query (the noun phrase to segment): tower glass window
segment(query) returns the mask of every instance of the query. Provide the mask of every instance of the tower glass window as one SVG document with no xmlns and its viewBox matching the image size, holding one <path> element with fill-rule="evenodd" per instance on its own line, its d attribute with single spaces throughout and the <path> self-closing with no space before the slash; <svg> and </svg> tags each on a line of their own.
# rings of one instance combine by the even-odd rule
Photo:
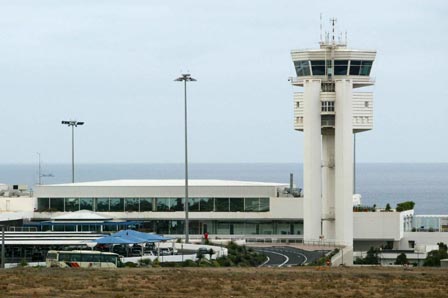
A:
<svg viewBox="0 0 448 298">
<path fill-rule="evenodd" d="M 312 74 L 313 76 L 320 75 L 325 75 L 325 60 L 314 60 L 316 61 L 311 61 Z"/>
<path fill-rule="evenodd" d="M 324 112 L 333 112 L 335 111 L 334 106 L 334 101 L 322 101 L 321 106 L 321 111 Z"/>
<path fill-rule="evenodd" d="M 350 75 L 356 75 L 365 76 L 369 76 L 370 74 L 371 69 L 373 61 L 367 61 L 355 60 L 351 60 L 350 63 Z"/>
<path fill-rule="evenodd" d="M 350 75 L 359 75 L 359 73 L 361 65 L 361 61 L 359 60 L 351 60 L 350 65 Z"/>
<path fill-rule="evenodd" d="M 370 75 L 370 71 L 372 66 L 372 61 L 362 61 L 360 72 L 360 75 L 364 76 L 368 76 Z"/>
<path fill-rule="evenodd" d="M 297 76 L 308 76 L 312 73 L 310 73 L 309 61 L 294 61 L 294 65 L 296 70 Z"/>
<path fill-rule="evenodd" d="M 334 63 L 334 75 L 347 75 L 348 65 L 348 60 L 335 60 Z"/>
</svg>

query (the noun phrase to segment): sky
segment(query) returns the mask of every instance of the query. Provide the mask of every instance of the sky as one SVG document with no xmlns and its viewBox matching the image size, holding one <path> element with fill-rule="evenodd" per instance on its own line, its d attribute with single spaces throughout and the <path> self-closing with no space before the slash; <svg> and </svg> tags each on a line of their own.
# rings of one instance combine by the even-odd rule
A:
<svg viewBox="0 0 448 298">
<path fill-rule="evenodd" d="M 80 163 L 179 163 L 184 159 L 183 102 L 183 85 L 172 80 L 187 71 L 198 81 L 188 84 L 189 160 L 194 163 L 275 162 L 303 162 L 303 133 L 293 130 L 293 90 L 287 78 L 295 75 L 290 53 L 292 49 L 317 48 L 319 39 L 319 14 L 323 14 L 324 25 L 328 27 L 328 18 L 337 17 L 337 30 L 348 33 L 349 47 L 357 49 L 377 49 L 377 58 L 371 71 L 377 82 L 374 88 L 374 130 L 357 135 L 357 161 L 362 162 L 448 162 L 448 75 L 448 33 L 448 3 L 444 1 L 262 1 L 227 1 L 75 0 L 0 0 L 0 163 L 36 163 L 38 151 L 46 163 L 71 163 L 71 129 L 61 124 L 61 120 L 85 121 L 85 125 L 75 129 L 76 160 Z"/>
</svg>

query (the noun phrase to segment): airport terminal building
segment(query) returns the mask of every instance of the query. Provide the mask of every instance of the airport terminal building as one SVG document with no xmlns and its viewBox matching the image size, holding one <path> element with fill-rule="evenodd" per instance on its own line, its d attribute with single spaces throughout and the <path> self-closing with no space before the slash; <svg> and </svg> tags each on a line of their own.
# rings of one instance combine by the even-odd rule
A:
<svg viewBox="0 0 448 298">
<path fill-rule="evenodd" d="M 39 185 L 35 187 L 36 206 L 32 218 L 33 222 L 40 221 L 46 222 L 61 215 L 80 210 L 88 210 L 114 220 L 137 221 L 140 228 L 160 234 L 182 235 L 184 231 L 185 207 L 185 180 L 114 180 L 112 181 L 86 182 L 49 185 Z M 289 184 L 237 181 L 211 180 L 190 180 L 189 187 L 189 230 L 192 235 L 201 235 L 205 233 L 221 235 L 303 235 L 303 216 L 302 212 L 303 198 L 298 190 L 291 191 Z M 86 227 L 77 227 L 71 223 L 65 226 L 61 224 L 55 225 L 43 224 L 39 230 L 75 231 L 79 229 L 85 230 L 90 228 L 97 230 L 96 226 Z"/>
</svg>

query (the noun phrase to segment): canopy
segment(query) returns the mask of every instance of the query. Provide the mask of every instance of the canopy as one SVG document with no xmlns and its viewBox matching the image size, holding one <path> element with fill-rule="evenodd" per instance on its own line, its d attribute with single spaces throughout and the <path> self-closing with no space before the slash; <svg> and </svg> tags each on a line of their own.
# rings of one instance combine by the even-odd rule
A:
<svg viewBox="0 0 448 298">
<path fill-rule="evenodd" d="M 92 241 L 100 244 L 135 244 L 152 242 L 156 242 L 165 241 L 173 238 L 166 238 L 162 236 L 154 234 L 144 233 L 133 230 L 122 230 L 109 236 L 102 237 Z"/>
<path fill-rule="evenodd" d="M 112 236 L 125 238 L 132 238 L 143 239 L 142 243 L 143 242 L 154 242 L 165 241 L 173 239 L 174 238 L 168 238 L 155 234 L 146 233 L 140 232 L 133 230 L 122 230 L 118 232 L 113 234 L 112 235 Z"/>
<path fill-rule="evenodd" d="M 95 242 L 99 244 L 132 244 L 137 242 L 132 241 L 129 239 L 127 239 L 119 237 L 109 236 L 104 236 L 106 237 L 102 237 L 95 240 L 92 240 L 92 242 Z"/>
</svg>

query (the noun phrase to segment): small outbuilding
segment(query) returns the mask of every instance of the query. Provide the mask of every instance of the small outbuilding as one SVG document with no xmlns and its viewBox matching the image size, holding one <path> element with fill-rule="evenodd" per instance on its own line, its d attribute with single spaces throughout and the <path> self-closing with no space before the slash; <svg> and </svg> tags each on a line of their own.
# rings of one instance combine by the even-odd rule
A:
<svg viewBox="0 0 448 298">
<path fill-rule="evenodd" d="M 448 259 L 442 259 L 441 261 L 440 259 L 441 267 L 444 268 L 448 268 Z"/>
</svg>

